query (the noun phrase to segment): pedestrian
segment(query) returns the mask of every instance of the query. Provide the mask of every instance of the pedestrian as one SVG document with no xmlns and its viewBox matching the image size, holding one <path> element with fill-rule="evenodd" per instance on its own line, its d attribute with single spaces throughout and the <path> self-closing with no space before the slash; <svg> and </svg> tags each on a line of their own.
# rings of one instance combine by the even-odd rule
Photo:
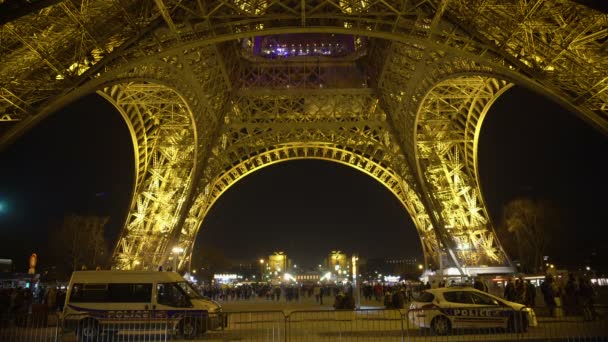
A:
<svg viewBox="0 0 608 342">
<path fill-rule="evenodd" d="M 582 307 L 583 315 L 584 320 L 589 321 L 593 320 L 599 316 L 595 310 L 593 298 L 594 296 L 594 291 L 591 283 L 588 277 L 584 276 L 579 278 L 579 283 L 580 289 L 579 293 L 580 299 L 580 303 Z"/>
<path fill-rule="evenodd" d="M 516 294 L 515 285 L 513 281 L 512 277 L 509 277 L 505 286 L 504 295 L 504 297 L 506 300 L 514 302 L 516 299 Z"/>
<path fill-rule="evenodd" d="M 524 304 L 525 305 L 529 307 L 534 307 L 535 305 L 536 292 L 536 288 L 534 284 L 528 279 L 527 281 L 526 279 L 525 299 Z"/>
<path fill-rule="evenodd" d="M 47 291 L 45 295 L 44 302 L 50 312 L 55 312 L 57 309 L 57 290 L 55 286 L 50 286 Z"/>
<path fill-rule="evenodd" d="M 320 305 L 324 305 L 323 304 L 324 288 L 322 287 L 320 287 L 319 292 L 319 301 Z"/>
<path fill-rule="evenodd" d="M 480 278 L 478 277 L 477 276 L 474 280 L 474 282 L 473 287 L 478 290 L 480 291 L 487 292 L 487 288 Z"/>
<path fill-rule="evenodd" d="M 549 315 L 553 318 L 556 314 L 556 300 L 555 302 L 556 293 L 553 282 L 553 277 L 550 275 L 545 275 L 545 279 L 541 285 L 541 290 L 546 305 L 549 310 Z"/>
</svg>

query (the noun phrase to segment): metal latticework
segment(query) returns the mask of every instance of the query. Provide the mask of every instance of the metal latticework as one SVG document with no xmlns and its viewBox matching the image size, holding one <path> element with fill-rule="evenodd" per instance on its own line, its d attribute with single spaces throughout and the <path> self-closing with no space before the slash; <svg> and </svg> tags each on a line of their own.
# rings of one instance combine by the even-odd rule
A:
<svg viewBox="0 0 608 342">
<path fill-rule="evenodd" d="M 427 264 L 434 269 L 454 266 L 469 273 L 510 270 L 510 262 L 497 240 L 482 197 L 477 168 L 477 149 L 482 121 L 494 101 L 514 83 L 554 99 L 603 132 L 608 131 L 608 15 L 568 0 L 469 1 L 465 0 L 395 1 L 135 0 L 66 0 L 0 3 L 0 146 L 5 146 L 52 113 L 85 94 L 97 91 L 116 106 L 131 131 L 136 163 L 132 204 L 114 256 L 117 268 L 152 268 L 167 262 L 172 247 L 181 246 L 189 256 L 196 236 L 211 205 L 228 187 L 255 170 L 282 161 L 305 158 L 332 160 L 359 169 L 385 185 L 403 204 L 419 231 Z M 189 260 L 181 257 L 182 267 Z"/>
</svg>

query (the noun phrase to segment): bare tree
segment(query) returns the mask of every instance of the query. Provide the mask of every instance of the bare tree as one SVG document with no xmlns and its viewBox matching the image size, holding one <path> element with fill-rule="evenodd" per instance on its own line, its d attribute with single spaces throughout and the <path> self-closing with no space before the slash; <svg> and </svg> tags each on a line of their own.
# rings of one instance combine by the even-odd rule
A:
<svg viewBox="0 0 608 342">
<path fill-rule="evenodd" d="M 60 266 L 65 265 L 69 265 L 69 270 L 64 266 L 62 271 L 73 271 L 84 267 L 94 269 L 98 266 L 104 265 L 107 254 L 107 248 L 104 233 L 105 225 L 109 217 L 87 216 L 67 215 L 61 224 L 52 235 L 51 244 L 56 260 Z"/>
<path fill-rule="evenodd" d="M 214 273 L 225 272 L 231 267 L 231 263 L 225 256 L 223 250 L 212 247 L 201 248 L 195 249 L 195 253 L 193 253 L 193 269 L 199 269 L 200 271 L 199 277 L 204 280 L 210 282 L 213 278 Z"/>
<path fill-rule="evenodd" d="M 503 234 L 512 235 L 507 238 L 513 238 L 516 251 L 511 251 L 511 254 L 516 253 L 524 271 L 531 272 L 537 272 L 542 269 L 543 257 L 550 241 L 550 231 L 555 229 L 558 224 L 559 220 L 557 212 L 552 205 L 545 201 L 536 201 L 529 199 L 515 199 L 508 203 L 504 208 Z"/>
</svg>

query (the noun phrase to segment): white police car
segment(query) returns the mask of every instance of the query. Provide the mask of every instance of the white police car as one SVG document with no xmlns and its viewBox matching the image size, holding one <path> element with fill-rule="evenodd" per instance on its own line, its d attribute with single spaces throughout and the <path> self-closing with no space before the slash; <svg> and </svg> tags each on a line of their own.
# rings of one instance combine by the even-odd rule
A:
<svg viewBox="0 0 608 342">
<path fill-rule="evenodd" d="M 446 288 L 428 289 L 424 291 L 411 304 L 408 313 L 409 320 L 416 326 L 422 328 L 431 328 L 435 334 L 442 335 L 449 334 L 452 329 L 463 328 L 501 328 L 516 332 L 526 332 L 529 326 L 536 326 L 537 322 L 534 310 L 518 303 L 514 303 L 470 287 L 450 287 Z"/>
</svg>

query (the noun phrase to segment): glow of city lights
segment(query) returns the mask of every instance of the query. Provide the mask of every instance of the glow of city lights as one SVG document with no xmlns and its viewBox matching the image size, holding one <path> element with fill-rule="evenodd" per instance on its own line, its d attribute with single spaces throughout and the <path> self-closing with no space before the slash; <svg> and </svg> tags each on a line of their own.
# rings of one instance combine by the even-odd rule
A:
<svg viewBox="0 0 608 342">
<path fill-rule="evenodd" d="M 177 246 L 173 248 L 172 251 L 175 254 L 179 254 L 183 252 L 185 250 L 181 247 Z"/>
<path fill-rule="evenodd" d="M 293 280 L 293 281 L 297 280 L 291 275 L 292 274 L 286 273 L 284 275 L 284 280 L 287 281 Z"/>
<path fill-rule="evenodd" d="M 328 272 L 319 279 L 322 280 L 327 279 L 327 280 L 331 279 L 331 272 Z"/>
<path fill-rule="evenodd" d="M 259 260 L 260 264 L 264 264 L 264 259 L 261 259 Z"/>
<path fill-rule="evenodd" d="M 421 264 L 419 264 L 418 267 L 419 270 L 422 270 L 423 269 L 423 265 Z"/>
<path fill-rule="evenodd" d="M 589 271 L 590 269 L 590 267 L 588 266 L 586 266 L 586 270 Z"/>
<path fill-rule="evenodd" d="M 397 276 L 387 275 L 386 277 L 385 275 L 385 280 L 389 282 L 399 282 L 400 278 L 401 277 Z"/>
</svg>

